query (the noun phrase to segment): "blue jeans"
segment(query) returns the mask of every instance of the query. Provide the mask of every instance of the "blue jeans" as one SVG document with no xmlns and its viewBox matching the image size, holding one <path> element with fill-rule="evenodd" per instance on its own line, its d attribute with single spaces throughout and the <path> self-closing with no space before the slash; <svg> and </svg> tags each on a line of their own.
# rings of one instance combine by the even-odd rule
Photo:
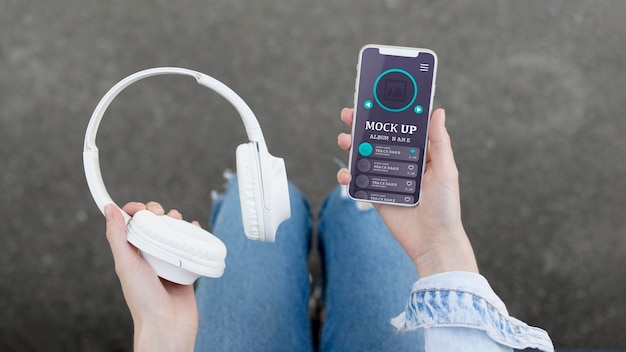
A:
<svg viewBox="0 0 626 352">
<path fill-rule="evenodd" d="M 308 308 L 310 285 L 307 260 L 311 245 L 314 220 L 306 200 L 299 190 L 290 184 L 291 210 L 292 217 L 280 226 L 275 244 L 247 240 L 243 232 L 236 177 L 232 177 L 223 196 L 216 200 L 212 214 L 212 232 L 226 244 L 228 251 L 225 273 L 221 279 L 200 278 L 196 290 L 200 320 L 195 350 L 236 351 L 313 351 L 313 340 Z M 363 210 L 358 208 L 357 203 L 341 195 L 341 188 L 337 187 L 327 197 L 319 213 L 317 231 L 322 262 L 324 277 L 326 311 L 320 341 L 320 351 L 375 351 L 384 350 L 423 351 L 424 340 L 422 330 L 398 333 L 389 320 L 405 309 L 407 297 L 417 277 L 415 266 L 389 232 L 374 208 Z"/>
</svg>

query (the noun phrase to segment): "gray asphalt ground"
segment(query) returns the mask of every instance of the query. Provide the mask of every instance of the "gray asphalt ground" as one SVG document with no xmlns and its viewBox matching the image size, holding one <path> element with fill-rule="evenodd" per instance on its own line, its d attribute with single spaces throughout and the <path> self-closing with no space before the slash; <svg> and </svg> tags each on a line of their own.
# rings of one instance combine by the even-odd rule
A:
<svg viewBox="0 0 626 352">
<path fill-rule="evenodd" d="M 347 0 L 325 1 L 198 1 L 40 1 L 0 0 L 0 327 L 0 351 L 126 351 L 131 349 L 132 323 L 119 286 L 104 231 L 104 222 L 87 191 L 81 156 L 85 127 L 95 106 L 104 93 L 120 79 L 139 70 L 157 66 L 181 66 L 204 72 L 224 81 L 246 100 L 260 120 L 271 152 L 285 158 L 290 179 L 308 196 L 314 210 L 336 183 L 334 157 L 348 158 L 336 145 L 336 133 L 347 130 L 338 119 L 340 108 L 352 105 L 357 54 L 362 44 L 373 43 L 425 47 L 435 50 L 440 57 L 436 105 L 445 107 L 461 176 L 463 216 L 482 271 L 515 317 L 548 330 L 556 345 L 571 348 L 626 348 L 626 212 L 626 139 L 625 99 L 626 85 L 626 1 L 469 1 Z M 235 168 L 234 149 L 246 140 L 240 119 L 227 102 L 185 77 L 157 77 L 134 85 L 113 103 L 98 132 L 104 178 L 116 202 L 157 200 L 206 225 L 211 205 L 210 190 L 222 188 L 222 170 Z"/>
</svg>

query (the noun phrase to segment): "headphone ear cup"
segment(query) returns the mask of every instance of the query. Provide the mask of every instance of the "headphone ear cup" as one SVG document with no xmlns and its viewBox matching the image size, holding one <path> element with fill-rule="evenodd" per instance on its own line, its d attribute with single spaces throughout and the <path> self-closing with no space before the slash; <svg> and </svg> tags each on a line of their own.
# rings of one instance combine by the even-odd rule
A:
<svg viewBox="0 0 626 352">
<path fill-rule="evenodd" d="M 226 248 L 223 242 L 207 231 L 186 221 L 175 219 L 165 215 L 159 216 L 147 210 L 141 210 L 134 215 L 127 227 L 127 238 L 129 242 L 136 246 L 158 275 L 163 278 L 181 284 L 191 284 L 200 276 L 212 277 L 216 278 L 222 276 L 225 266 Z"/>
<path fill-rule="evenodd" d="M 247 237 L 252 240 L 259 240 L 263 241 L 265 236 L 264 230 L 263 211 L 263 198 L 260 179 L 259 163 L 256 148 L 253 142 L 237 146 L 236 158 L 239 192 L 244 232 Z"/>
</svg>

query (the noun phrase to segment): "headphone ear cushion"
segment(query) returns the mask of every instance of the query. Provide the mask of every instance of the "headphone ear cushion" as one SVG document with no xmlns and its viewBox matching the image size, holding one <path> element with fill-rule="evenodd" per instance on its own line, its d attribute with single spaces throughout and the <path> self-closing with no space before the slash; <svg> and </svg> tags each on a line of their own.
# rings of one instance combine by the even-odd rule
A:
<svg viewBox="0 0 626 352">
<path fill-rule="evenodd" d="M 260 181 L 259 161 L 257 156 L 258 152 L 253 142 L 237 146 L 236 157 L 239 193 L 244 231 L 247 237 L 252 240 L 264 240 L 263 202 Z"/>
<path fill-rule="evenodd" d="M 154 268 L 158 275 L 171 281 L 183 284 L 191 284 L 198 276 L 218 277 L 222 276 L 225 267 L 226 247 L 222 241 L 207 231 L 184 220 L 178 220 L 165 215 L 159 216 L 147 210 L 141 210 L 134 215 L 127 227 L 127 240 L 143 252 L 142 254 Z"/>
</svg>

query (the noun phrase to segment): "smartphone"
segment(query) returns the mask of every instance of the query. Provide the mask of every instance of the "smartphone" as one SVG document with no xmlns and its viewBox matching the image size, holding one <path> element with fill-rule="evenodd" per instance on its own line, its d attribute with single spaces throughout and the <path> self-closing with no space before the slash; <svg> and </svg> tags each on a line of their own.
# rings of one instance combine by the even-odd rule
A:
<svg viewBox="0 0 626 352">
<path fill-rule="evenodd" d="M 352 127 L 352 146 L 350 151 L 349 164 L 352 180 L 349 185 L 349 194 L 351 198 L 360 201 L 408 206 L 414 206 L 419 203 L 425 162 L 429 123 L 434 95 L 437 64 L 437 56 L 433 51 L 428 49 L 375 45 L 365 45 L 360 51 L 357 68 L 357 76 L 355 88 L 354 115 Z"/>
</svg>

